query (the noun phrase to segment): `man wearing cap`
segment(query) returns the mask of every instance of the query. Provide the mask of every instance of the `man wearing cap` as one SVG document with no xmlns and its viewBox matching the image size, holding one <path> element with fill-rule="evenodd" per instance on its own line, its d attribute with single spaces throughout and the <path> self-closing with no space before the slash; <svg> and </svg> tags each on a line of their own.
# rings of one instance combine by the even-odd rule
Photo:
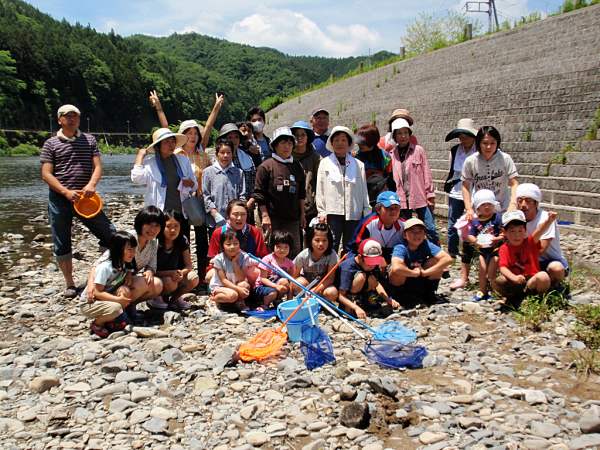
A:
<svg viewBox="0 0 600 450">
<path fill-rule="evenodd" d="M 315 150 L 320 156 L 324 158 L 330 155 L 331 151 L 326 148 L 326 144 L 329 136 L 329 112 L 322 108 L 318 108 L 312 111 L 310 122 L 315 135 L 315 138 L 313 144 Z"/>
<path fill-rule="evenodd" d="M 463 118 L 458 121 L 456 126 L 445 138 L 446 143 L 458 137 L 459 144 L 453 146 L 450 151 L 450 168 L 444 186 L 444 190 L 448 195 L 448 253 L 455 259 L 459 254 L 459 236 L 458 231 L 454 226 L 465 210 L 462 192 L 461 176 L 464 163 L 467 157 L 477 152 L 475 142 L 477 131 L 473 119 Z M 467 242 L 463 242 L 463 251 L 461 259 L 461 276 L 450 285 L 451 290 L 463 288 L 468 284 L 470 265 L 473 255 L 473 249 Z"/>
<path fill-rule="evenodd" d="M 96 187 L 102 176 L 102 167 L 100 155 L 95 138 L 90 134 L 79 131 L 81 113 L 77 107 L 68 104 L 60 107 L 57 114 L 60 128 L 56 135 L 45 142 L 41 152 L 41 178 L 49 187 L 49 195 L 48 216 L 52 232 L 55 258 L 66 282 L 65 298 L 74 298 L 77 294 L 73 277 L 71 232 L 73 216 L 78 217 L 82 222 L 99 240 L 101 246 L 107 247 L 115 230 L 114 226 L 102 211 L 92 218 L 83 218 L 74 209 L 73 204 L 83 197 L 92 196 L 96 191 Z"/>
<path fill-rule="evenodd" d="M 384 279 L 381 267 L 385 266 L 381 244 L 373 239 L 365 239 L 359 244 L 356 252 L 349 254 L 346 260 L 342 262 L 340 266 L 338 283 L 339 289 L 339 302 L 347 312 L 354 314 L 358 319 L 366 319 L 367 313 L 371 317 L 386 317 L 392 313 L 392 309 L 396 309 L 401 306 L 388 295 L 382 284 Z"/>
<path fill-rule="evenodd" d="M 549 290 L 551 282 L 549 275 L 540 269 L 539 261 L 540 243 L 540 238 L 549 228 L 556 219 L 557 215 L 554 211 L 549 213 L 547 219 L 540 223 L 531 235 L 527 237 L 526 219 L 524 213 L 520 210 L 505 212 L 502 217 L 502 223 L 504 230 L 505 243 L 499 248 L 499 265 L 500 275 L 496 278 L 494 287 L 510 304 L 520 301 L 528 294 L 540 294 Z"/>
<path fill-rule="evenodd" d="M 559 229 L 556 223 L 552 222 L 548 229 L 540 238 L 540 256 L 539 261 L 541 269 L 547 272 L 550 277 L 553 286 L 555 287 L 561 283 L 567 275 L 569 268 L 567 261 L 561 250 Z M 542 193 L 540 189 L 537 185 L 530 183 L 519 184 L 516 191 L 517 205 L 519 210 L 523 212 L 527 222 L 527 235 L 530 236 L 538 227 L 540 223 L 545 222 L 548 218 L 548 213 L 539 207 L 542 199 Z"/>
<path fill-rule="evenodd" d="M 381 246 L 386 264 L 390 264 L 393 250 L 397 244 L 404 243 L 403 232 L 403 222 L 399 219 L 400 215 L 400 200 L 397 194 L 391 191 L 384 191 L 379 194 L 376 200 L 375 211 L 363 219 L 356 228 L 354 235 L 346 250 L 356 253 L 361 242 L 368 238 L 375 239 Z"/>
<path fill-rule="evenodd" d="M 417 218 L 410 218 L 404 224 L 404 235 L 405 243 L 396 245 L 393 251 L 389 277 L 390 283 L 394 286 L 402 288 L 402 294 L 395 295 L 403 305 L 412 305 L 420 303 L 434 303 L 437 299 L 436 292 L 441 278 L 445 269 L 451 265 L 453 259 L 437 245 L 426 239 L 426 228 L 424 222 Z"/>
</svg>

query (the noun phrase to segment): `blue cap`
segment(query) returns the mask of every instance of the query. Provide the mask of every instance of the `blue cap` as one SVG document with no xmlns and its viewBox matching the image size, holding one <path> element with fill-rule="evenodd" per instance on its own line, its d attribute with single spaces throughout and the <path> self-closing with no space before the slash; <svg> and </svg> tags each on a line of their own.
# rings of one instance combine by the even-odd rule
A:
<svg viewBox="0 0 600 450">
<path fill-rule="evenodd" d="M 314 130 L 313 132 L 312 128 L 308 122 L 304 121 L 296 121 L 290 128 L 292 132 L 296 129 L 304 129 L 307 135 L 308 144 L 312 143 L 315 137 Z"/>
<path fill-rule="evenodd" d="M 389 207 L 393 205 L 401 205 L 400 199 L 396 193 L 391 191 L 385 191 L 380 193 L 377 197 L 376 202 L 378 204 L 382 204 L 385 208 Z"/>
</svg>

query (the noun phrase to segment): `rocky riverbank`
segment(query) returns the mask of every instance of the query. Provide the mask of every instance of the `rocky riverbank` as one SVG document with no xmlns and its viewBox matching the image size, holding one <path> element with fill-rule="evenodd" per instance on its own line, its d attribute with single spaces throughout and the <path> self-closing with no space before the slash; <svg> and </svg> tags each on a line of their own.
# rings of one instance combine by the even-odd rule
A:
<svg viewBox="0 0 600 450">
<path fill-rule="evenodd" d="M 198 297 L 195 310 L 189 314 L 165 313 L 162 324 L 131 329 L 101 341 L 89 336 L 88 321 L 79 314 L 75 301 L 61 299 L 62 278 L 48 258 L 50 242 L 42 217 L 36 217 L 30 228 L 2 236 L 0 251 L 6 269 L 0 282 L 0 436 L 3 448 L 125 449 L 134 448 L 172 449 L 237 448 L 317 449 L 326 448 L 402 449 L 487 448 L 575 449 L 600 447 L 600 376 L 581 377 L 572 365 L 573 354 L 585 346 L 573 336 L 574 314 L 561 310 L 535 334 L 521 327 L 510 314 L 500 312 L 494 302 L 469 303 L 471 292 L 448 293 L 446 280 L 441 287 L 451 302 L 421 309 L 404 311 L 393 317 L 418 331 L 418 343 L 428 348 L 423 370 L 391 371 L 369 363 L 361 351 L 364 343 L 336 319 L 320 314 L 320 324 L 332 339 L 337 362 L 311 372 L 305 369 L 298 345 L 287 344 L 280 359 L 269 364 L 227 364 L 236 346 L 266 327 L 274 327 L 276 323 L 219 313 L 206 306 L 206 297 Z M 563 236 L 564 246 L 576 261 L 573 303 L 600 303 L 600 291 L 594 265 L 600 263 L 600 247 L 593 239 L 579 236 Z M 84 244 L 89 235 L 77 226 L 75 237 L 77 279 L 83 281 L 98 249 Z M 119 228 L 128 229 L 139 202 L 129 199 L 116 203 L 109 202 L 110 215 Z"/>
</svg>

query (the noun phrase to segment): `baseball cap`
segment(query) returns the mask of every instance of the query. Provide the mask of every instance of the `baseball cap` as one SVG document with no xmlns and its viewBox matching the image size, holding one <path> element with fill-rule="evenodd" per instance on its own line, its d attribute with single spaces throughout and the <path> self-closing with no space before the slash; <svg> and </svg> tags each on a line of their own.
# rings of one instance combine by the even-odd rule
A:
<svg viewBox="0 0 600 450">
<path fill-rule="evenodd" d="M 76 114 L 81 115 L 80 111 L 76 106 L 69 104 L 65 104 L 60 107 L 57 112 L 57 116 L 58 118 L 71 112 L 75 112 Z"/>
<path fill-rule="evenodd" d="M 527 223 L 525 216 L 523 212 L 519 210 L 514 210 L 516 211 L 511 211 L 505 212 L 502 216 L 502 223 L 503 227 L 505 227 L 510 223 L 516 221 L 525 224 Z"/>
<path fill-rule="evenodd" d="M 313 117 L 320 112 L 324 112 L 325 113 L 329 116 L 330 115 L 328 111 L 326 109 L 322 108 L 316 108 L 318 109 L 314 109 L 311 114 L 311 117 Z"/>
<path fill-rule="evenodd" d="M 401 205 L 400 200 L 396 192 L 390 191 L 385 191 L 380 193 L 377 197 L 376 202 L 377 204 L 381 204 L 387 208 L 393 205 Z"/>
<path fill-rule="evenodd" d="M 411 228 L 415 226 L 421 226 L 425 228 L 425 225 L 423 221 L 417 218 L 411 218 L 404 222 L 403 228 L 404 226 L 404 231 L 406 231 Z"/>
<path fill-rule="evenodd" d="M 383 255 L 381 244 L 374 239 L 369 238 L 362 241 L 359 246 L 358 251 L 367 265 L 373 266 L 377 266 L 385 264 L 385 260 L 382 255 Z"/>
</svg>

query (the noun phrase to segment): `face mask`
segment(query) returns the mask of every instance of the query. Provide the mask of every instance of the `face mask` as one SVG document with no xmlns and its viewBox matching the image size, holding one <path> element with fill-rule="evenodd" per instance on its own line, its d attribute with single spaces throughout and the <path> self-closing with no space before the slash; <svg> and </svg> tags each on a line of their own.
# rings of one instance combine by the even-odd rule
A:
<svg viewBox="0 0 600 450">
<path fill-rule="evenodd" d="M 255 132 L 259 133 L 263 131 L 264 125 L 265 124 L 261 121 L 253 121 L 252 124 L 254 132 Z"/>
</svg>

